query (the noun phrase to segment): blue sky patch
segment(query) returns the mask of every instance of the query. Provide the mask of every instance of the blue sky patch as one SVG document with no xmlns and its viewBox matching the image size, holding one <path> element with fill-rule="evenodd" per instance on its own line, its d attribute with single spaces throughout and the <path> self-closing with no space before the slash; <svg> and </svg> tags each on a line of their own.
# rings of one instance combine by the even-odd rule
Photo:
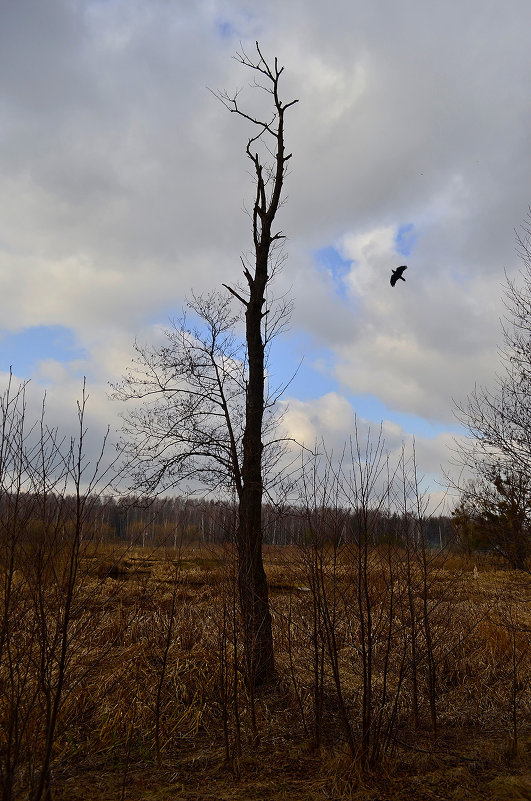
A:
<svg viewBox="0 0 531 801">
<path fill-rule="evenodd" d="M 325 272 L 331 277 L 337 294 L 342 298 L 346 298 L 346 290 L 345 279 L 348 275 L 351 269 L 352 261 L 343 259 L 343 258 L 334 246 L 327 246 L 314 252 L 313 256 L 318 268 L 321 272 Z"/>
<path fill-rule="evenodd" d="M 75 333 L 70 329 L 61 325 L 43 326 L 28 327 L 19 332 L 0 332 L 0 369 L 7 372 L 11 366 L 14 373 L 21 377 L 29 377 L 39 362 L 48 359 L 53 359 L 64 364 L 75 360 L 88 358 L 87 352 L 77 343 Z"/>
<path fill-rule="evenodd" d="M 401 255 L 406 257 L 410 255 L 417 241 L 417 235 L 415 232 L 413 223 L 399 225 L 395 238 L 395 245 L 397 252 Z"/>
<path fill-rule="evenodd" d="M 419 416 L 405 413 L 391 409 L 375 396 L 368 394 L 349 396 L 348 397 L 358 416 L 364 419 L 377 422 L 387 420 L 401 426 L 404 430 L 404 434 L 408 432 L 416 436 L 431 438 L 443 433 L 450 433 L 457 434 L 462 433 L 462 428 L 456 424 L 452 424 L 427 420 Z"/>
<path fill-rule="evenodd" d="M 222 39 L 227 40 L 235 36 L 236 35 L 236 31 L 231 22 L 227 20 L 218 20 L 216 23 L 216 29 L 218 33 Z"/>
<path fill-rule="evenodd" d="M 329 392 L 338 391 L 338 384 L 332 374 L 333 353 L 330 349 L 316 347 L 309 335 L 300 332 L 284 335 L 273 341 L 270 363 L 268 369 L 270 376 L 270 384 L 273 389 L 290 382 L 285 392 L 285 396 L 294 397 L 300 400 L 309 400 L 317 398 Z M 322 365 L 324 369 L 317 369 L 316 364 Z"/>
</svg>

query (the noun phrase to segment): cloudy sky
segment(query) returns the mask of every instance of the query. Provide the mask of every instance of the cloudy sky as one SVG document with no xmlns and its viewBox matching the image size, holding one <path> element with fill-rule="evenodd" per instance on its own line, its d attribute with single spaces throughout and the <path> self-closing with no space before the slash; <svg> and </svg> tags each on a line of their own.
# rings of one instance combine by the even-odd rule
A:
<svg viewBox="0 0 531 801">
<path fill-rule="evenodd" d="M 51 420 L 69 426 L 84 376 L 88 379 L 91 432 L 119 426 L 120 405 L 108 399 L 108 382 L 118 379 L 131 359 L 133 341 L 151 342 L 188 295 L 240 281 L 240 254 L 251 250 L 249 220 L 243 209 L 253 201 L 252 179 L 244 152 L 248 127 L 224 108 L 206 88 L 242 89 L 241 103 L 266 103 L 249 85 L 250 76 L 232 57 L 241 44 L 251 52 L 258 38 L 264 53 L 285 65 L 283 97 L 301 101 L 287 113 L 287 148 L 293 153 L 279 225 L 286 234 L 287 263 L 278 281 L 279 294 L 290 287 L 295 305 L 290 331 L 275 345 L 271 370 L 282 381 L 304 360 L 286 395 L 289 433 L 309 443 L 322 437 L 335 447 L 351 433 L 355 415 L 377 427 L 382 421 L 390 449 L 414 436 L 421 469 L 433 480 L 451 457 L 448 447 L 458 432 L 451 399 L 461 399 L 478 383 L 489 384 L 496 368 L 504 273 L 518 270 L 514 230 L 521 225 L 531 201 L 531 58 L 529 47 L 531 8 L 527 0 L 464 0 L 458 4 L 421 0 L 268 0 L 0 0 L 0 372 L 4 384 L 11 364 L 17 378 L 30 378 L 35 398 L 46 389 Z M 407 282 L 389 287 L 390 269 L 408 263 Z"/>
</svg>

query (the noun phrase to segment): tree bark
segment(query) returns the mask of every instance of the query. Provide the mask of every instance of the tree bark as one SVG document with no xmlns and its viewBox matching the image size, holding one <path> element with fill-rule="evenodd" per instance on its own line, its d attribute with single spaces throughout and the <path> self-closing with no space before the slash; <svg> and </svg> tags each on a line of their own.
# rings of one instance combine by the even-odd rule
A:
<svg viewBox="0 0 531 801">
<path fill-rule="evenodd" d="M 262 431 L 264 408 L 264 343 L 261 331 L 265 288 L 267 281 L 268 246 L 257 250 L 255 275 L 250 283 L 250 296 L 246 310 L 246 333 L 249 369 L 246 399 L 246 422 L 243 440 L 242 489 L 239 501 L 238 550 L 239 562 L 238 573 L 239 591 L 244 631 L 246 672 L 249 681 L 256 687 L 275 676 L 272 630 L 267 581 L 262 559 L 262 498 L 263 494 L 262 475 Z"/>
</svg>

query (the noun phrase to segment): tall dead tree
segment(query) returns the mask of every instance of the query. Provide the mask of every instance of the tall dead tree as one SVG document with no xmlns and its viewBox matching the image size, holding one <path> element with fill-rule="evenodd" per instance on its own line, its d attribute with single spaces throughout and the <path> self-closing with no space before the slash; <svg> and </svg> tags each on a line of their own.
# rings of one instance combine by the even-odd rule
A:
<svg viewBox="0 0 531 801">
<path fill-rule="evenodd" d="M 284 237 L 280 231 L 273 232 L 274 222 L 281 202 L 286 166 L 292 154 L 286 154 L 284 139 L 285 111 L 299 101 L 282 102 L 279 95 L 279 82 L 284 68 L 279 66 L 276 57 L 272 66 L 267 62 L 256 41 L 257 58 L 253 60 L 242 50 L 237 56 L 238 61 L 255 73 L 255 85 L 271 95 L 273 106 L 272 117 L 264 120 L 245 112 L 239 105 L 237 95 L 231 96 L 224 92 L 216 94 L 228 110 L 253 123 L 256 133 L 248 139 L 245 153 L 253 165 L 256 187 L 252 216 L 254 257 L 254 264 L 249 265 L 242 261 L 247 285 L 245 294 L 224 284 L 244 307 L 248 365 L 241 473 L 241 491 L 239 495 L 239 518 L 237 535 L 238 557 L 238 582 L 246 648 L 247 675 L 255 686 L 274 676 L 274 653 L 267 584 L 262 555 L 262 501 L 263 497 L 262 460 L 263 449 L 262 434 L 265 403 L 265 350 L 263 322 L 268 312 L 266 305 L 266 289 L 271 277 L 270 262 L 273 245 Z M 265 145 L 265 150 L 274 157 L 270 164 L 263 162 L 259 153 L 259 145 Z"/>
<path fill-rule="evenodd" d="M 273 102 L 270 116 L 264 121 L 240 109 L 237 96 L 218 91 L 216 95 L 230 111 L 250 122 L 255 129 L 244 151 L 252 162 L 256 186 L 252 216 L 254 259 L 242 259 L 246 284 L 236 288 L 224 285 L 245 311 L 245 342 L 235 335 L 241 316 L 233 313 L 227 294 L 193 295 L 187 310 L 202 323 L 196 327 L 184 315 L 167 333 L 166 345 L 151 347 L 135 346 L 137 357 L 121 382 L 114 386 L 114 398 L 137 401 L 124 418 L 124 448 L 132 468 L 134 490 L 150 494 L 175 486 L 205 486 L 210 492 L 235 493 L 238 505 L 237 543 L 238 559 L 238 584 L 244 636 L 245 667 L 249 686 L 255 687 L 271 679 L 275 674 L 273 643 L 267 584 L 262 555 L 262 503 L 265 479 L 274 472 L 282 446 L 272 433 L 275 426 L 274 404 L 278 395 L 266 387 L 265 368 L 267 345 L 282 329 L 290 310 L 290 303 L 268 304 L 268 287 L 281 260 L 277 250 L 284 237 L 272 228 L 281 202 L 286 166 L 291 156 L 284 151 L 284 118 L 286 110 L 296 102 L 282 103 L 278 91 L 283 68 L 265 61 L 257 42 L 254 62 L 242 49 L 236 60 L 255 74 L 255 86 L 264 89 Z"/>
</svg>

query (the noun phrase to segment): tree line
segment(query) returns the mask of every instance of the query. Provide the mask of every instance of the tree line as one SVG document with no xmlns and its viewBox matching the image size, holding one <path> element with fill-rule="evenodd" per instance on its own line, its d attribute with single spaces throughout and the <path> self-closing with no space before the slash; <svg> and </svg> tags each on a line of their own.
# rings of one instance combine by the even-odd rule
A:
<svg viewBox="0 0 531 801">
<path fill-rule="evenodd" d="M 146 499 L 134 496 L 96 495 L 84 498 L 84 522 L 92 540 L 100 544 L 127 543 L 131 546 L 171 547 L 226 544 L 234 541 L 237 516 L 237 504 L 233 502 L 181 496 Z M 262 507 L 263 541 L 265 545 L 284 546 L 311 544 L 315 535 L 323 543 L 339 546 L 355 543 L 358 536 L 360 510 L 344 508 L 340 513 L 335 509 L 308 510 L 303 507 L 287 506 L 281 509 L 265 502 Z M 41 535 L 44 524 L 42 519 L 43 497 L 35 493 L 23 493 L 17 496 L 3 491 L 0 495 L 0 519 L 5 525 L 10 518 L 14 504 L 18 505 L 18 513 L 25 520 L 20 539 L 33 540 Z M 481 542 L 460 540 L 455 524 L 455 518 L 447 515 L 434 515 L 422 520 L 422 535 L 427 547 L 465 549 L 468 553 L 485 548 Z M 395 512 L 390 514 L 374 511 L 371 525 L 371 544 L 375 546 L 390 542 L 401 545 L 407 515 Z M 74 519 L 78 498 L 68 494 L 58 496 L 51 495 L 45 500 L 48 506 L 53 505 L 63 520 Z M 321 521 L 326 518 L 334 520 L 333 532 L 319 535 L 318 516 Z M 63 523 L 63 535 L 68 538 L 69 526 Z"/>
</svg>

